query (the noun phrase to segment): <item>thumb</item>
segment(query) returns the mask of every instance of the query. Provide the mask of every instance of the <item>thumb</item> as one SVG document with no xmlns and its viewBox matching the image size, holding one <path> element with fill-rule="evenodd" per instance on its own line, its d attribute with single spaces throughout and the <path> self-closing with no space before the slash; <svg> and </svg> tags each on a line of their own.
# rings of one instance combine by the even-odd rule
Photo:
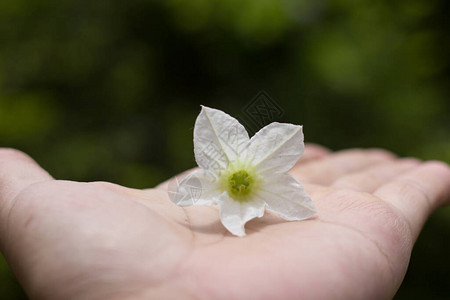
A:
<svg viewBox="0 0 450 300">
<path fill-rule="evenodd" d="M 0 230 L 1 236 L 7 223 L 9 213 L 18 194 L 34 183 L 50 180 L 54 179 L 32 159 L 24 153 L 18 150 L 7 148 L 0 148 Z"/>
</svg>

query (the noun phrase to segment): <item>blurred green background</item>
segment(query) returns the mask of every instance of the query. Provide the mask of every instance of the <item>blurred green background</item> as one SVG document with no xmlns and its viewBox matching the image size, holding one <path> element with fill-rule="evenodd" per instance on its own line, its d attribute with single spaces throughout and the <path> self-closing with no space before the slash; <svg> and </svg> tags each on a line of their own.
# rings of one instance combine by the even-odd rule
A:
<svg viewBox="0 0 450 300">
<path fill-rule="evenodd" d="M 0 146 L 15 147 L 31 155 L 56 178 L 84 181 L 105 180 L 136 188 L 150 187 L 178 172 L 195 165 L 192 148 L 192 128 L 201 104 L 222 109 L 250 125 L 244 109 L 262 89 L 285 112 L 275 120 L 303 124 L 306 141 L 319 143 L 336 150 L 351 147 L 384 147 L 400 155 L 450 161 L 450 29 L 449 24 L 450 2 L 443 0 L 398 0 L 390 1 L 352 0 L 131 0 L 124 1 L 85 0 L 1 0 L 0 5 Z M 409 271 L 395 299 L 450 299 L 450 212 L 449 208 L 438 211 L 429 221 L 414 250 Z M 0 260 L 0 299 L 20 299 L 25 297 L 5 262 Z"/>
</svg>

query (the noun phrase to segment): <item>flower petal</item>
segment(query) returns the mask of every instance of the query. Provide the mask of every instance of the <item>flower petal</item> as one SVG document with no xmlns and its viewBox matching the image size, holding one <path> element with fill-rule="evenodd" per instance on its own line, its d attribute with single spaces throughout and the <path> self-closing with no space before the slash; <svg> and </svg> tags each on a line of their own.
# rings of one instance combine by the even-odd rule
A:
<svg viewBox="0 0 450 300">
<path fill-rule="evenodd" d="M 264 183 L 258 191 L 257 196 L 265 202 L 268 210 L 273 212 L 288 220 L 300 220 L 308 218 L 312 216 L 316 213 L 316 208 L 309 195 L 305 191 L 301 183 L 298 182 L 295 178 L 288 174 L 272 174 L 269 181 Z"/>
<path fill-rule="evenodd" d="M 296 162 L 304 152 L 304 148 L 302 126 L 290 124 L 274 122 L 266 126 L 259 131 L 251 138 L 247 153 L 247 157 L 261 174 L 268 172 L 285 172 L 292 168 Z"/>
<path fill-rule="evenodd" d="M 239 202 L 234 200 L 225 192 L 219 196 L 219 206 L 220 218 L 223 225 L 233 234 L 239 236 L 245 236 L 245 224 L 250 220 L 257 217 L 262 217 L 264 214 L 265 203 L 259 199 L 255 199 L 254 201 L 244 202 Z"/>
<path fill-rule="evenodd" d="M 212 173 L 204 170 L 200 170 L 192 173 L 183 178 L 179 184 L 176 192 L 171 195 L 169 190 L 170 199 L 176 204 L 181 206 L 198 205 L 213 205 L 217 203 L 217 198 L 221 193 L 218 188 L 218 184 L 216 183 L 216 179 Z"/>
<path fill-rule="evenodd" d="M 207 170 L 211 170 L 217 173 L 221 170 L 227 167 L 229 163 L 235 161 L 242 151 L 248 147 L 249 139 L 248 135 L 244 127 L 235 119 L 222 111 L 202 106 L 202 109 L 195 123 L 194 132 L 194 151 L 197 164 L 202 168 Z"/>
</svg>

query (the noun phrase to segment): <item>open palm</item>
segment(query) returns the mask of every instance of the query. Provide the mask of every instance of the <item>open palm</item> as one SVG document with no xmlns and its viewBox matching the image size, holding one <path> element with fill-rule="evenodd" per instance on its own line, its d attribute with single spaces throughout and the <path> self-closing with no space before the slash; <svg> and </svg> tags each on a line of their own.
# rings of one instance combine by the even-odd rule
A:
<svg viewBox="0 0 450 300">
<path fill-rule="evenodd" d="M 154 189 L 135 190 L 104 182 L 84 183 L 54 180 L 23 152 L 0 148 L 0 248 L 28 295 L 37 299 L 262 299 L 389 299 L 395 294 L 405 274 L 413 244 L 429 214 L 438 207 L 449 201 L 450 187 L 450 169 L 446 164 L 438 162 L 422 163 L 413 159 L 398 159 L 383 150 L 349 150 L 331 153 L 321 147 L 308 145 L 304 156 L 290 172 L 302 182 L 318 208 L 318 215 L 306 221 L 288 222 L 271 213 L 246 225 L 247 237 L 240 238 L 230 235 L 220 222 L 216 207 L 179 207 L 170 202 L 166 183 Z"/>
</svg>

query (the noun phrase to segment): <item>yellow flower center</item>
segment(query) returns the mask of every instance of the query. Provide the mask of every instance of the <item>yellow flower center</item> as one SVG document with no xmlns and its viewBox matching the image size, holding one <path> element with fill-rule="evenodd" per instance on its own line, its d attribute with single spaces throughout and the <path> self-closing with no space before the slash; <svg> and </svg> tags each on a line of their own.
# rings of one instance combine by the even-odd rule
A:
<svg viewBox="0 0 450 300">
<path fill-rule="evenodd" d="M 235 200 L 241 201 L 245 201 L 245 196 L 246 196 L 250 193 L 252 185 L 253 180 L 247 172 L 243 170 L 242 170 L 235 172 L 229 176 L 228 182 L 229 188 L 229 192 L 233 195 Z"/>
</svg>

